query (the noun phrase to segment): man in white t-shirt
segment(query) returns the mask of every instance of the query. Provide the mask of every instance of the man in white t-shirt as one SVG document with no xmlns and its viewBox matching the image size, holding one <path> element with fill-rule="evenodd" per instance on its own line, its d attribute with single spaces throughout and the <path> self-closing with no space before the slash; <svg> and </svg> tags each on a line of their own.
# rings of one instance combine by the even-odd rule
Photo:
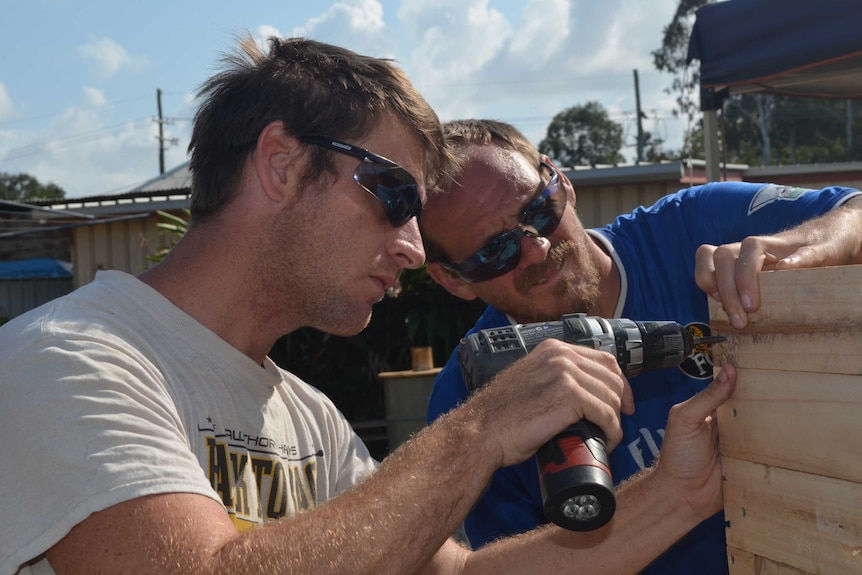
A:
<svg viewBox="0 0 862 575">
<path fill-rule="evenodd" d="M 0 466 L 0 575 L 41 573 L 462 573 L 635 572 L 721 506 L 720 473 L 711 414 L 732 392 L 736 374 L 731 366 L 707 390 L 675 408 L 668 424 L 661 462 L 619 491 L 617 513 L 607 526 L 586 534 L 548 527 L 469 552 L 450 538 L 497 468 L 524 460 L 567 424 L 586 418 L 603 428 L 612 448 L 620 439 L 619 413 L 632 411 L 632 394 L 613 356 L 550 340 L 378 465 L 328 398 L 271 363 L 266 355 L 278 337 L 307 325 L 338 335 L 356 334 L 368 323 L 372 308 L 405 268 L 419 268 L 425 259 L 417 222 L 427 190 L 437 186 L 454 165 L 435 114 L 394 64 L 305 39 L 271 40 L 268 55 L 247 38 L 225 69 L 203 85 L 190 146 L 193 183 L 191 228 L 163 262 L 137 277 L 117 272 L 100 272 L 92 283 L 0 327 L 0 433 L 5 441 Z"/>
</svg>

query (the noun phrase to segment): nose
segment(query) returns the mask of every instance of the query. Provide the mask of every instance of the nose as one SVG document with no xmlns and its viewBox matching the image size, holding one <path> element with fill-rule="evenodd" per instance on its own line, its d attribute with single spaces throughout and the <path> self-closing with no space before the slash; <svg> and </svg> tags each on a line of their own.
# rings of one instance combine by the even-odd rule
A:
<svg viewBox="0 0 862 575">
<path fill-rule="evenodd" d="M 519 266 L 524 267 L 543 262 L 547 257 L 548 252 L 550 248 L 550 242 L 546 237 L 529 234 L 525 234 L 521 239 L 521 256 Z"/>
<path fill-rule="evenodd" d="M 417 219 L 415 217 L 410 219 L 407 223 L 394 230 L 395 234 L 395 240 L 392 244 L 391 248 L 391 252 L 400 262 L 404 268 L 415 269 L 421 267 L 425 260 L 425 253 L 421 238 Z"/>
</svg>

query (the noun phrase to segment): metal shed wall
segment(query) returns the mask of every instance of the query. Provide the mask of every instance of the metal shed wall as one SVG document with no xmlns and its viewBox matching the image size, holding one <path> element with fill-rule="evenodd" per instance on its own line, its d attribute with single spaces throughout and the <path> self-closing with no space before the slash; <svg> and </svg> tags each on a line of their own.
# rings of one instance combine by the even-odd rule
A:
<svg viewBox="0 0 862 575">
<path fill-rule="evenodd" d="M 72 278 L 36 278 L 32 279 L 6 279 L 0 280 L 0 323 L 24 313 L 55 298 L 66 294 L 72 291 L 74 287 Z"/>
<path fill-rule="evenodd" d="M 154 264 L 146 258 L 161 248 L 170 244 L 172 238 L 157 228 L 160 219 L 157 213 L 153 212 L 139 217 L 100 223 L 78 227 L 74 231 L 73 251 L 74 281 L 76 288 L 93 280 L 97 271 L 107 269 L 124 271 L 135 275 L 143 272 Z"/>
<path fill-rule="evenodd" d="M 576 208 L 584 228 L 596 228 L 611 223 L 619 215 L 628 213 L 640 206 L 649 207 L 665 195 L 674 193 L 684 187 L 678 180 L 674 182 L 653 182 L 638 184 L 625 184 L 602 186 L 593 186 L 575 187 L 577 201 Z"/>
</svg>

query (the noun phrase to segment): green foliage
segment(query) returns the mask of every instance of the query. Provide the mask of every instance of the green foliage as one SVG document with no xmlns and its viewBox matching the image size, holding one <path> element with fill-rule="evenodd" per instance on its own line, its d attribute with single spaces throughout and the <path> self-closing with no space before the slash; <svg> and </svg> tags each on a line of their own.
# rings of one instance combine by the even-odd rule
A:
<svg viewBox="0 0 862 575">
<path fill-rule="evenodd" d="M 700 81 L 699 67 L 695 66 L 688 67 L 687 62 L 688 44 L 697 9 L 716 0 L 680 0 L 670 23 L 663 28 L 661 47 L 651 52 L 654 66 L 657 70 L 675 75 L 670 86 L 665 89 L 666 94 L 675 94 L 677 108 L 673 112 L 674 116 L 687 118 L 692 128 L 685 135 L 685 143 L 682 150 L 652 154 L 653 158 L 664 159 L 676 159 L 689 156 L 702 157 L 703 151 L 701 122 L 697 121 L 700 115 L 698 94 Z M 650 150 L 644 155 L 648 161 L 657 161 L 650 158 Z"/>
<path fill-rule="evenodd" d="M 39 182 L 36 178 L 28 174 L 23 173 L 19 174 L 11 174 L 0 171 L 0 199 L 13 201 L 24 202 L 41 199 L 61 199 L 65 197 L 65 191 L 58 186 L 52 183 L 44 185 Z"/>
<path fill-rule="evenodd" d="M 653 137 L 652 133 L 644 131 L 644 143 L 643 160 L 647 162 L 653 162 L 657 163 L 662 161 L 679 159 L 681 154 L 675 150 L 664 150 L 664 139 Z"/>
<path fill-rule="evenodd" d="M 584 105 L 572 106 L 555 115 L 548 127 L 546 138 L 539 143 L 538 150 L 549 156 L 559 165 L 569 167 L 584 165 L 595 166 L 599 164 L 620 164 L 625 160 L 620 153 L 623 143 L 623 127 L 610 119 L 606 111 L 599 102 L 589 102 Z"/>
<path fill-rule="evenodd" d="M 156 211 L 161 221 L 157 224 L 157 228 L 170 236 L 170 242 L 168 246 L 161 248 L 153 254 L 148 255 L 146 259 L 150 261 L 157 262 L 161 261 L 185 233 L 187 231 L 191 214 L 189 209 L 182 209 L 184 217 L 177 216 L 163 211 Z"/>
<path fill-rule="evenodd" d="M 776 96 L 764 94 L 743 94 L 730 97 L 724 104 L 722 125 L 724 129 L 723 143 L 726 147 L 727 162 L 755 165 L 818 163 L 848 161 L 862 156 L 862 139 L 859 134 L 862 129 L 862 109 L 849 108 L 845 100 Z"/>
<path fill-rule="evenodd" d="M 716 0 L 680 0 L 671 21 L 662 31 L 662 46 L 651 53 L 653 57 L 654 64 L 657 70 L 672 73 L 678 73 L 686 67 L 688 45 L 694 18 L 696 11 L 703 6 L 714 2 Z"/>
<path fill-rule="evenodd" d="M 401 291 L 397 296 L 397 307 L 404 313 L 407 338 L 412 346 L 432 346 L 438 344 L 451 349 L 469 325 L 460 324 L 457 312 L 457 299 L 431 279 L 424 267 L 414 270 L 406 270 L 402 273 L 399 283 Z"/>
</svg>

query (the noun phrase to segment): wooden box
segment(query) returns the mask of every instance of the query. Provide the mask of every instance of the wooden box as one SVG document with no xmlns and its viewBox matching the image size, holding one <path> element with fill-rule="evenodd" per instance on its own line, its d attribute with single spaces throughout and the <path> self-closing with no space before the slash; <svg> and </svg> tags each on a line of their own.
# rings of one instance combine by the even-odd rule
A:
<svg viewBox="0 0 862 575">
<path fill-rule="evenodd" d="M 713 347 L 717 367 L 730 362 L 739 368 L 736 394 L 717 412 L 722 458 L 729 567 L 731 575 L 862 574 L 862 265 L 802 270 L 762 272 L 759 277 L 762 299 L 762 309 L 751 316 L 745 330 L 733 330 L 719 304 L 710 301 L 711 331 L 730 337 L 727 342 Z"/>
</svg>

